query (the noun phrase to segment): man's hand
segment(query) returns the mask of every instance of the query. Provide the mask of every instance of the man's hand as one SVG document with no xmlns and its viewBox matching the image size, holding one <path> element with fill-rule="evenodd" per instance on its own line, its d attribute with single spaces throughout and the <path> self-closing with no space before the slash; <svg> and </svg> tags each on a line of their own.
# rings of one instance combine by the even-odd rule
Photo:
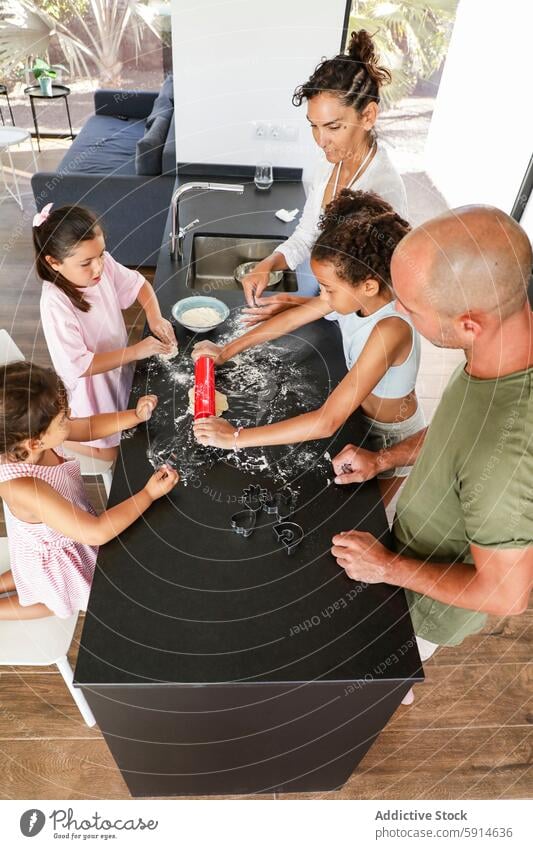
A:
<svg viewBox="0 0 533 849">
<path fill-rule="evenodd" d="M 223 346 L 220 346 L 208 340 L 205 340 L 194 344 L 191 354 L 194 363 L 201 357 L 209 357 L 213 359 L 216 366 L 221 365 L 224 361 L 221 357 Z"/>
<path fill-rule="evenodd" d="M 333 458 L 332 463 L 336 477 L 335 478 L 335 484 L 341 484 L 358 483 L 366 481 L 375 477 L 381 470 L 379 464 L 379 455 L 374 452 L 349 444 L 344 447 L 340 453 Z"/>
<path fill-rule="evenodd" d="M 147 421 L 151 418 L 152 414 L 158 403 L 158 399 L 156 395 L 147 395 L 140 398 L 137 403 L 135 412 L 139 421 Z"/>
<path fill-rule="evenodd" d="M 392 562 L 395 555 L 387 549 L 370 533 L 354 531 L 348 531 L 335 535 L 332 540 L 333 545 L 331 551 L 332 555 L 336 558 L 338 565 L 345 569 L 346 574 L 351 579 L 371 584 L 387 582 L 391 571 Z"/>
<path fill-rule="evenodd" d="M 194 434 L 198 442 L 203 445 L 226 449 L 234 448 L 234 433 L 237 428 L 228 421 L 219 417 L 210 417 L 196 420 L 193 426 Z"/>
<path fill-rule="evenodd" d="M 256 297 L 254 307 L 243 308 L 241 316 L 241 321 L 248 326 L 256 325 L 285 310 L 292 308 L 297 302 L 290 295 L 277 294 L 264 297 Z"/>
<path fill-rule="evenodd" d="M 148 324 L 153 335 L 166 345 L 171 345 L 173 346 L 177 344 L 174 330 L 171 323 L 166 319 L 160 316 L 159 318 Z"/>
</svg>

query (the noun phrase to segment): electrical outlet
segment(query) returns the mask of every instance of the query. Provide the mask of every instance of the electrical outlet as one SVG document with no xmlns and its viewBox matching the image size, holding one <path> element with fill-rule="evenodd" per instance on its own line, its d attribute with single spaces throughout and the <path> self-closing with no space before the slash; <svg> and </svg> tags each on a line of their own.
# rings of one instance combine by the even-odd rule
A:
<svg viewBox="0 0 533 849">
<path fill-rule="evenodd" d="M 252 131 L 252 139 L 259 141 L 281 142 L 288 143 L 295 143 L 298 139 L 298 128 L 295 124 L 276 123 L 265 121 L 254 121 L 251 123 Z"/>
<path fill-rule="evenodd" d="M 253 121 L 252 124 L 252 138 L 256 140 L 263 140 L 269 137 L 270 123 L 263 121 Z"/>
</svg>

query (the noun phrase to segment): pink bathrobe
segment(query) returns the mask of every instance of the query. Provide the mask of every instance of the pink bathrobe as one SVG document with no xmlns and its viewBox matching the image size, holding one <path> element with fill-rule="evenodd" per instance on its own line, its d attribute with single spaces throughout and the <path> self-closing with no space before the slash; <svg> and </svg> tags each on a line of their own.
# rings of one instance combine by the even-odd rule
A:
<svg viewBox="0 0 533 849">
<path fill-rule="evenodd" d="M 92 308 L 87 312 L 80 311 L 61 290 L 49 282 L 44 281 L 40 303 L 41 320 L 49 351 L 55 370 L 62 378 L 69 392 L 72 417 L 81 417 L 126 409 L 133 379 L 134 363 L 127 364 L 107 372 L 87 377 L 81 377 L 91 364 L 94 354 L 125 348 L 127 344 L 127 333 L 122 311 L 133 304 L 144 282 L 143 276 L 138 271 L 130 270 L 118 263 L 106 251 L 102 275 L 98 284 L 83 290 L 84 297 Z M 87 443 L 97 447 L 109 447 L 119 445 L 120 433 L 110 436 Z"/>
</svg>

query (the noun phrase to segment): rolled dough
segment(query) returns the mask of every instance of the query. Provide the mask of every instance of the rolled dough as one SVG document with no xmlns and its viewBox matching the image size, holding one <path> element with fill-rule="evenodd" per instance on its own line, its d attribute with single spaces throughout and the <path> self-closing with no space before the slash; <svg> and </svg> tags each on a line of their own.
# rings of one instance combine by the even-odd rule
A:
<svg viewBox="0 0 533 849">
<path fill-rule="evenodd" d="M 220 416 L 229 409 L 228 403 L 226 395 L 216 390 L 215 391 L 215 415 Z M 188 392 L 189 402 L 187 411 L 194 416 L 194 396 L 195 392 L 194 387 L 191 387 Z"/>
<path fill-rule="evenodd" d="M 161 360 L 165 361 L 169 361 L 176 357 L 178 353 L 178 347 L 176 343 L 168 354 L 163 353 L 158 355 Z"/>
</svg>

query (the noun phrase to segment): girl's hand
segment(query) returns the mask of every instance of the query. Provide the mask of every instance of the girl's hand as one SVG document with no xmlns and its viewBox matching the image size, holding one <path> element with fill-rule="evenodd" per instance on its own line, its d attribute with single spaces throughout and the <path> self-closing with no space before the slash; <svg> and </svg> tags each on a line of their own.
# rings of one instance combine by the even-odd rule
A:
<svg viewBox="0 0 533 849">
<path fill-rule="evenodd" d="M 230 422 L 222 418 L 215 417 L 196 420 L 193 425 L 194 434 L 198 442 L 203 445 L 216 447 L 226 449 L 234 448 L 234 433 L 236 429 Z"/>
<path fill-rule="evenodd" d="M 221 354 L 224 348 L 208 340 L 204 340 L 204 341 L 196 343 L 193 348 L 191 354 L 193 361 L 195 362 L 201 357 L 209 357 L 213 359 L 215 365 L 222 365 L 223 361 L 221 358 Z"/>
<path fill-rule="evenodd" d="M 295 302 L 291 299 L 289 295 L 278 294 L 265 297 L 256 298 L 257 306 L 244 308 L 241 314 L 241 321 L 248 326 L 256 325 L 268 319 L 277 314 L 294 306 Z"/>
<path fill-rule="evenodd" d="M 137 403 L 135 412 L 139 421 L 147 421 L 151 418 L 152 414 L 158 403 L 158 399 L 156 395 L 147 395 L 140 398 Z"/>
<path fill-rule="evenodd" d="M 166 319 L 160 316 L 158 319 L 150 323 L 149 326 L 152 333 L 162 342 L 166 345 L 175 345 L 177 344 L 173 327 L 171 323 Z"/>
<path fill-rule="evenodd" d="M 253 307 L 255 303 L 255 299 L 259 298 L 264 290 L 267 286 L 272 265 L 271 256 L 259 261 L 252 271 L 243 277 L 242 284 L 246 300 L 249 306 Z"/>
<path fill-rule="evenodd" d="M 349 444 L 344 447 L 340 453 L 333 458 L 332 463 L 335 474 L 335 483 L 340 484 L 360 483 L 375 477 L 379 472 L 377 453 Z"/>
<path fill-rule="evenodd" d="M 133 346 L 135 355 L 135 359 L 140 360 L 159 354 L 166 354 L 170 353 L 172 349 L 172 345 L 161 342 L 161 341 L 153 336 L 148 336 Z"/>
<path fill-rule="evenodd" d="M 152 501 L 156 500 L 169 493 L 179 481 L 179 475 L 177 471 L 164 463 L 150 478 L 144 488 Z"/>
</svg>

